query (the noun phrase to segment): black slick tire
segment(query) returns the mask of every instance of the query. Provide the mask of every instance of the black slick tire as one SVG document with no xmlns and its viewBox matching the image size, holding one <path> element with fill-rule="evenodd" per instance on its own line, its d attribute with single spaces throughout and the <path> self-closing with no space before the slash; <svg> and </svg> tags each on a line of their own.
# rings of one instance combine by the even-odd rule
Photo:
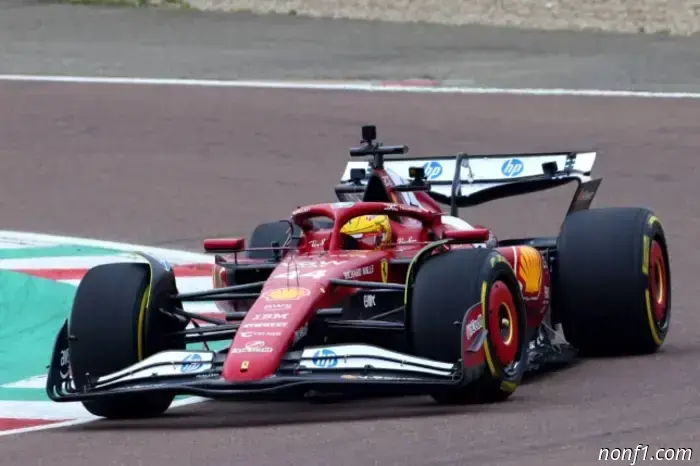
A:
<svg viewBox="0 0 700 466">
<path fill-rule="evenodd" d="M 671 312 L 671 283 L 670 266 L 666 239 L 660 221 L 649 210 L 642 208 L 602 208 L 573 213 L 567 217 L 561 229 L 557 244 L 557 258 L 553 282 L 553 310 L 557 320 L 561 321 L 565 336 L 584 356 L 611 356 L 649 354 L 658 350 L 668 334 Z"/>
<path fill-rule="evenodd" d="M 89 270 L 77 289 L 68 325 L 71 370 L 77 389 L 86 386 L 89 375 L 91 379 L 121 370 L 153 354 L 168 349 L 185 349 L 184 339 L 179 342 L 167 341 L 163 338 L 164 334 L 178 328 L 172 317 L 157 311 L 149 311 L 146 306 L 149 295 L 150 272 L 147 264 L 131 263 L 117 263 L 97 266 Z M 116 395 L 84 401 L 83 405 L 93 415 L 113 419 L 146 418 L 158 416 L 168 409 L 175 396 L 171 394 L 159 392 Z"/>
<path fill-rule="evenodd" d="M 459 361 L 463 358 L 463 336 L 465 315 L 471 307 L 483 301 L 488 303 L 496 283 L 501 291 L 505 287 L 512 298 L 513 312 L 516 318 L 513 330 L 516 340 L 512 341 L 514 356 L 511 364 L 503 364 L 497 357 L 496 339 L 502 329 L 494 328 L 488 304 L 483 316 L 482 325 L 488 332 L 482 349 L 487 356 L 486 363 L 480 366 L 475 380 L 450 390 L 432 394 L 436 402 L 450 404 L 489 403 L 503 401 L 510 397 L 520 382 L 525 371 L 527 360 L 526 317 L 524 305 L 516 277 L 506 260 L 498 251 L 491 249 L 458 249 L 429 257 L 418 269 L 411 293 L 408 319 L 410 323 L 408 331 L 409 342 L 416 356 L 451 363 Z"/>
</svg>

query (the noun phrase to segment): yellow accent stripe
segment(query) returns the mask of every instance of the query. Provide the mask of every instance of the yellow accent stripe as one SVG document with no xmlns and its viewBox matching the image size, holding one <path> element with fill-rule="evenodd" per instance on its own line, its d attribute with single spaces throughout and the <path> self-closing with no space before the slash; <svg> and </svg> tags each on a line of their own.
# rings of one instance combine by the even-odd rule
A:
<svg viewBox="0 0 700 466">
<path fill-rule="evenodd" d="M 518 385 L 514 382 L 504 381 L 502 381 L 500 385 L 500 389 L 507 392 L 511 392 L 511 393 L 515 391 Z"/>
<path fill-rule="evenodd" d="M 511 309 L 508 305 L 504 303 L 504 305 L 506 309 L 508 314 L 509 326 L 509 332 L 508 337 L 504 342 L 504 344 L 509 345 L 514 335 L 513 322 L 513 314 Z"/>
<path fill-rule="evenodd" d="M 486 316 L 488 309 L 486 301 L 486 297 L 488 286 L 486 281 L 483 281 L 481 291 L 482 319 L 482 327 L 491 331 L 486 325 Z M 486 360 L 488 366 L 491 373 L 493 377 L 498 377 L 498 375 L 492 356 L 490 352 L 488 333 L 487 335 L 487 339 L 484 343 L 483 347 Z"/>
<path fill-rule="evenodd" d="M 661 223 L 659 219 L 655 216 L 654 215 L 650 216 L 648 220 L 648 224 L 649 226 L 653 226 L 654 223 L 658 223 L 660 225 Z"/>
<path fill-rule="evenodd" d="M 144 360 L 144 349 L 145 337 L 144 333 L 145 317 L 149 298 L 150 294 L 150 283 L 145 290 L 141 301 L 138 318 L 137 329 L 137 357 L 139 361 Z"/>
<path fill-rule="evenodd" d="M 407 269 L 406 278 L 404 297 L 404 307 L 408 304 L 407 302 L 408 298 L 409 282 L 414 264 L 416 263 L 419 258 L 421 258 L 423 253 L 431 249 L 447 243 L 450 241 L 448 240 L 441 240 L 429 244 L 424 247 L 414 256 Z"/>
<path fill-rule="evenodd" d="M 144 360 L 145 328 L 144 329 L 145 323 L 146 311 L 150 303 L 150 293 L 153 283 L 153 270 L 150 262 L 145 253 L 138 251 L 134 251 L 133 254 L 138 255 L 146 259 L 146 264 L 149 270 L 149 284 L 144 291 L 144 295 L 142 297 L 142 301 L 140 306 L 137 324 L 137 357 L 139 361 Z"/>
<path fill-rule="evenodd" d="M 651 334 L 652 338 L 657 346 L 663 344 L 661 339 L 656 326 L 651 304 L 650 294 L 648 288 L 645 292 L 646 305 L 648 321 Z"/>
</svg>

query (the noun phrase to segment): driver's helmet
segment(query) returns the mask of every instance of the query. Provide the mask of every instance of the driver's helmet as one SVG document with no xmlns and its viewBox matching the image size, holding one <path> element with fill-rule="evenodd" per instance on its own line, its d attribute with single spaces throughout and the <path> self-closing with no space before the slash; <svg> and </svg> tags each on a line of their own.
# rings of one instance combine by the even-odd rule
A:
<svg viewBox="0 0 700 466">
<path fill-rule="evenodd" d="M 350 220 L 341 228 L 340 232 L 347 235 L 351 236 L 357 240 L 369 246 L 380 247 L 392 242 L 392 232 L 390 220 L 387 215 L 362 215 L 354 218 Z"/>
</svg>

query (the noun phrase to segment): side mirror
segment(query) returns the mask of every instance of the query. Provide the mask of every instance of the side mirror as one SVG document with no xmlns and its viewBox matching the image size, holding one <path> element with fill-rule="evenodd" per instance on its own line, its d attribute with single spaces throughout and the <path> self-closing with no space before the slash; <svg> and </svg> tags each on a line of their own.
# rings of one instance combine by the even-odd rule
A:
<svg viewBox="0 0 700 466">
<path fill-rule="evenodd" d="M 231 252 L 239 252 L 245 248 L 245 238 L 218 238 L 216 239 L 205 239 L 203 242 L 204 250 L 207 252 L 216 252 L 220 253 Z"/>
<path fill-rule="evenodd" d="M 487 229 L 474 229 L 472 230 L 449 230 L 444 233 L 444 238 L 453 240 L 460 243 L 478 243 L 487 242 L 490 237 L 490 231 Z"/>
</svg>

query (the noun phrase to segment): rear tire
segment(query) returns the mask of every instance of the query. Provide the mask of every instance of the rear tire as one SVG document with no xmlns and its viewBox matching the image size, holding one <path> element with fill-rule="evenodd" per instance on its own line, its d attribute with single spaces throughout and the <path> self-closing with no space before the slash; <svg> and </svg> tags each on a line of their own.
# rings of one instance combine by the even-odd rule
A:
<svg viewBox="0 0 700 466">
<path fill-rule="evenodd" d="M 79 390 L 88 384 L 88 373 L 91 379 L 121 370 L 158 352 L 170 349 L 185 349 L 184 336 L 181 342 L 166 342 L 164 335 L 179 328 L 183 325 L 167 315 L 156 310 L 152 311 L 146 307 L 149 297 L 150 272 L 147 264 L 133 263 L 103 264 L 89 270 L 81 282 L 77 290 L 68 324 L 71 370 L 76 386 Z M 83 402 L 84 407 L 93 415 L 112 419 L 145 418 L 158 416 L 166 411 L 174 400 L 174 395 L 160 392 L 150 393 L 115 395 Z"/>
<path fill-rule="evenodd" d="M 487 333 L 483 348 L 485 362 L 477 370 L 476 379 L 455 389 L 431 395 L 438 403 L 453 404 L 483 403 L 504 401 L 514 392 L 525 371 L 527 360 L 526 317 L 524 305 L 516 277 L 506 259 L 495 249 L 481 249 L 454 250 L 430 257 L 419 267 L 412 291 L 409 309 L 409 341 L 417 356 L 448 363 L 463 360 L 463 328 L 465 316 L 473 305 L 485 302 L 482 324 Z M 499 311 L 505 311 L 510 323 L 510 338 L 504 337 L 500 328 L 496 328 L 500 321 Z M 465 368 L 466 373 L 476 368 Z M 500 305 L 491 305 L 499 299 Z"/>
<path fill-rule="evenodd" d="M 657 351 L 666 337 L 670 325 L 671 291 L 670 266 L 665 235 L 659 220 L 646 208 L 605 208 L 576 212 L 567 217 L 562 227 L 557 244 L 557 264 L 553 279 L 553 309 L 562 324 L 566 339 L 581 351 L 582 356 L 606 355 L 647 354 Z"/>
</svg>

